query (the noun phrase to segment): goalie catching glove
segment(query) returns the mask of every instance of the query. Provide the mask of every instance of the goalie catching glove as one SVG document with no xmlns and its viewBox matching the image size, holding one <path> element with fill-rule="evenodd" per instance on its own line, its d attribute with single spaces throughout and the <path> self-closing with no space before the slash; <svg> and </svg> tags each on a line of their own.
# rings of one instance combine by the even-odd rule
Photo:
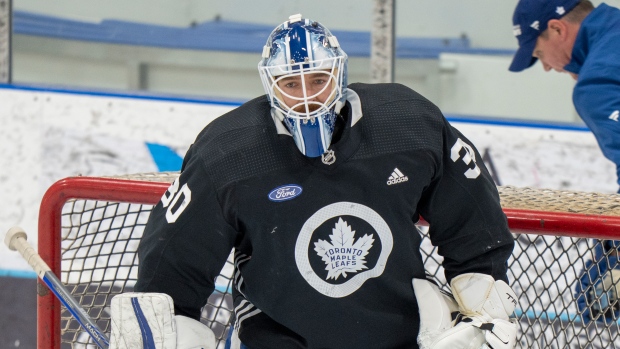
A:
<svg viewBox="0 0 620 349">
<path fill-rule="evenodd" d="M 451 349 L 455 348 L 464 349 L 513 349 L 516 343 L 517 326 L 508 319 L 516 305 L 516 295 L 504 281 L 496 281 L 489 275 L 473 273 L 459 275 L 450 282 L 454 298 L 444 293 L 433 283 L 425 279 L 413 279 L 413 286 L 419 309 L 420 317 L 420 327 L 418 337 L 418 343 L 421 349 Z"/>
<path fill-rule="evenodd" d="M 175 315 L 173 302 L 170 296 L 160 293 L 125 293 L 113 297 L 111 303 L 111 328 L 110 349 L 216 349 L 215 335 L 210 328 L 198 321 L 185 316 Z"/>
</svg>

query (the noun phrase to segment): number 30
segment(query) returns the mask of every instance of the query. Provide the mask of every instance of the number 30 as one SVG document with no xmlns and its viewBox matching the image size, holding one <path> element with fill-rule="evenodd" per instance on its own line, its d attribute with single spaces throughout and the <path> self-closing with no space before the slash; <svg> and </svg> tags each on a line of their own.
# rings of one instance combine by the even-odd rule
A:
<svg viewBox="0 0 620 349">
<path fill-rule="evenodd" d="M 161 199 L 163 207 L 166 208 L 167 207 L 166 215 L 166 219 L 168 223 L 173 223 L 177 220 L 180 215 L 189 204 L 191 200 L 191 191 L 186 182 L 179 191 L 179 182 L 178 177 L 164 194 Z M 178 202 L 181 197 L 183 197 L 181 204 L 176 207 Z"/>
</svg>

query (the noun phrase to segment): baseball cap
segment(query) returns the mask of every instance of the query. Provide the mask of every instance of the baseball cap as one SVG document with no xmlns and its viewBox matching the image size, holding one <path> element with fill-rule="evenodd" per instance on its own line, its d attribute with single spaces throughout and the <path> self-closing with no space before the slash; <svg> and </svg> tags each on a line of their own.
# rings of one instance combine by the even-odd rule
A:
<svg viewBox="0 0 620 349">
<path fill-rule="evenodd" d="M 547 28 L 548 21 L 552 19 L 559 19 L 574 8 L 581 0 L 520 0 L 515 9 L 513 16 L 513 32 L 518 41 L 519 47 L 509 68 L 510 71 L 518 72 L 530 67 L 536 62 L 536 58 L 532 57 L 533 52 L 539 35 Z"/>
</svg>

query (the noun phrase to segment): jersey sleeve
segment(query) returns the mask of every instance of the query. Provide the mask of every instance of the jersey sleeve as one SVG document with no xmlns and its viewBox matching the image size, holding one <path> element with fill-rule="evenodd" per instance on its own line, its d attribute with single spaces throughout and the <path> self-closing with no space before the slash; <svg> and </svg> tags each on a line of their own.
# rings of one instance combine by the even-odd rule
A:
<svg viewBox="0 0 620 349">
<path fill-rule="evenodd" d="M 429 224 L 429 234 L 433 245 L 438 246 L 438 253 L 444 257 L 443 265 L 448 283 L 455 276 L 465 273 L 482 273 L 491 275 L 497 280 L 507 281 L 507 261 L 514 247 L 514 239 L 508 228 L 506 217 L 501 207 L 497 187 L 473 144 L 442 117 L 443 123 L 441 154 L 435 154 L 436 172 L 430 185 L 424 190 L 419 209 L 420 214 Z"/>
<path fill-rule="evenodd" d="M 159 292 L 168 294 L 172 297 L 177 315 L 183 315 L 198 319 L 201 309 L 214 289 L 214 280 L 219 274 L 234 244 L 236 232 L 225 220 L 218 200 L 217 193 L 205 170 L 203 160 L 192 146 L 184 159 L 183 168 L 179 177 L 164 194 L 151 213 L 138 249 L 139 265 L 138 278 L 135 290 L 139 292 Z"/>
</svg>

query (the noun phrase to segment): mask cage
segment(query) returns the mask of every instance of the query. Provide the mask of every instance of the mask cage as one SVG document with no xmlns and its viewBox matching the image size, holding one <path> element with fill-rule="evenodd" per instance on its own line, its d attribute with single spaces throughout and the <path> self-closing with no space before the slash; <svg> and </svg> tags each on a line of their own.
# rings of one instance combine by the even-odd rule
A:
<svg viewBox="0 0 620 349">
<path fill-rule="evenodd" d="M 308 62 L 286 64 L 271 66 L 262 66 L 259 64 L 259 69 L 263 86 L 269 97 L 270 102 L 272 106 L 285 116 L 294 119 L 309 120 L 327 113 L 334 109 L 337 102 L 342 99 L 343 95 L 344 75 L 345 71 L 344 67 L 346 56 L 344 57 L 336 57 Z M 278 84 L 282 79 L 299 76 L 301 80 L 302 96 L 294 96 L 285 92 Z M 306 81 L 311 78 L 315 74 L 326 74 L 329 80 L 321 90 L 308 96 Z M 327 88 L 331 88 L 331 92 L 324 102 L 315 101 L 311 100 L 325 92 Z M 284 102 L 283 96 L 295 102 L 295 104 L 289 106 Z"/>
</svg>

